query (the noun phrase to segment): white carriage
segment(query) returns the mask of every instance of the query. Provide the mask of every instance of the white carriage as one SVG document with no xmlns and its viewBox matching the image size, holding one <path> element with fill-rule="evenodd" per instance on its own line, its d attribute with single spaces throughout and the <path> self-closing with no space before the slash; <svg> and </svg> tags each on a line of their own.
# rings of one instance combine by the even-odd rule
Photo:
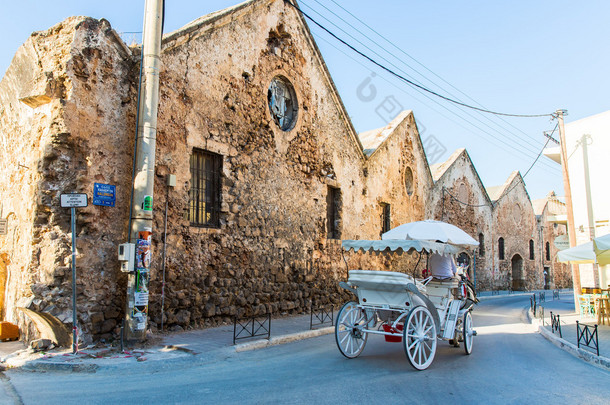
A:
<svg viewBox="0 0 610 405">
<path fill-rule="evenodd" d="M 343 355 L 349 358 L 356 358 L 363 350 L 369 335 L 383 335 L 388 342 L 401 342 L 411 365 L 418 370 L 423 370 L 429 367 L 435 356 L 438 340 L 444 340 L 458 348 L 462 343 L 466 354 L 471 354 L 473 346 L 473 337 L 477 335 L 473 327 L 471 311 L 477 300 L 474 289 L 465 276 L 458 271 L 457 277 L 447 280 L 437 280 L 431 277 L 421 280 L 417 280 L 406 274 L 396 272 L 363 270 L 350 270 L 348 281 L 339 283 L 342 287 L 354 293 L 358 297 L 358 302 L 351 301 L 343 305 L 337 316 L 335 332 L 337 346 Z M 417 240 L 383 240 L 381 241 L 343 241 L 343 248 L 370 251 L 395 251 L 399 249 L 405 252 L 414 251 L 447 255 L 456 255 L 461 249 L 451 244 Z"/>
</svg>

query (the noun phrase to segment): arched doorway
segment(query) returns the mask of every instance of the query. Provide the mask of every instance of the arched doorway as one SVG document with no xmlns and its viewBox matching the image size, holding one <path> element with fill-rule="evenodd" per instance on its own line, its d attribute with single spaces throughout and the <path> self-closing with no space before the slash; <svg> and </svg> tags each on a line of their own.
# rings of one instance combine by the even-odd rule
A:
<svg viewBox="0 0 610 405">
<path fill-rule="evenodd" d="M 523 275 L 523 259 L 519 254 L 515 254 L 511 259 L 512 279 L 512 290 L 525 290 L 525 281 Z"/>
</svg>

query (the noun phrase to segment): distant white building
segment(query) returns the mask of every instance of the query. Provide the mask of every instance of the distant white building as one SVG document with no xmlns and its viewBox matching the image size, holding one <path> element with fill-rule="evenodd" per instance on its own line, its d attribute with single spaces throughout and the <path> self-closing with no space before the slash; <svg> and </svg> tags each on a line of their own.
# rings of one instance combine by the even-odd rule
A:
<svg viewBox="0 0 610 405">
<path fill-rule="evenodd" d="M 593 234 L 597 237 L 610 233 L 610 187 L 608 187 L 608 175 L 610 171 L 610 110 L 602 113 L 565 124 L 565 132 L 566 148 L 576 236 L 576 245 L 588 242 Z M 610 283 L 610 266 L 605 266 L 598 272 L 594 271 L 594 266 L 590 264 L 580 265 L 581 280 L 582 286 L 594 286 L 598 283 L 604 288 Z M 545 155 L 561 164 L 560 153 L 560 147 L 546 149 Z M 586 167 L 588 162 L 588 173 L 590 188 L 589 196 L 591 203 L 589 211 L 586 184 Z"/>
</svg>

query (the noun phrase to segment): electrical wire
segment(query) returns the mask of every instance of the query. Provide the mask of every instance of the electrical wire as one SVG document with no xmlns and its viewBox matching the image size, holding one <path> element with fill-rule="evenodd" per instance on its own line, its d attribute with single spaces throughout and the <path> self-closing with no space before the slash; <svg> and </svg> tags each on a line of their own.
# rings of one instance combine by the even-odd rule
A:
<svg viewBox="0 0 610 405">
<path fill-rule="evenodd" d="M 444 109 L 464 120 L 477 129 L 493 138 L 507 146 L 511 148 L 518 153 L 521 153 L 531 157 L 535 156 L 536 151 L 532 150 L 521 144 L 516 144 L 518 147 L 523 148 L 526 152 L 521 151 L 513 144 L 509 144 L 502 139 L 500 139 L 487 131 L 451 110 L 432 97 L 428 94 L 424 92 L 419 89 L 415 89 L 426 97 Z M 302 1 L 302 4 L 306 6 L 334 26 L 354 40 L 379 57 L 403 73 L 408 76 L 405 72 L 391 62 L 359 40 L 349 33 L 343 29 L 306 3 Z M 493 128 L 479 119 L 479 118 L 471 114 L 467 111 L 461 110 L 462 111 L 467 114 L 467 115 L 481 124 L 494 131 L 501 136 L 504 137 L 504 134 L 500 132 L 495 128 Z M 347 24 L 350 25 L 346 21 L 336 14 L 331 10 L 322 5 L 324 8 Z M 555 167 L 545 163 L 544 167 L 553 170 L 557 170 Z M 372 41 L 375 44 L 379 46 L 384 50 L 389 53 L 389 51 L 378 44 L 376 42 Z M 537 149 L 539 145 L 534 145 L 530 143 L 529 144 Z M 432 109 L 438 113 L 438 111 L 423 103 L 425 105 Z M 321 4 L 317 0 L 313 0 L 319 4 Z M 415 80 L 412 76 L 410 79 Z M 497 124 L 490 120 L 494 124 L 499 125 Z M 415 97 L 416 100 L 421 101 Z M 333 46 L 337 50 L 339 49 Z M 408 64 L 407 66 L 411 68 Z M 483 116 L 487 118 L 484 114 Z M 367 37 L 367 39 L 371 39 Z M 501 128 L 505 130 L 507 129 Z M 353 58 L 350 59 L 354 60 Z"/>
<path fill-rule="evenodd" d="M 524 151 L 517 149 L 516 145 L 507 142 L 503 139 L 496 137 L 465 118 L 461 116 L 454 111 L 448 108 L 444 105 L 437 102 L 433 99 L 430 99 L 441 107 L 458 118 L 473 126 L 473 127 L 490 136 L 494 140 L 504 145 L 504 147 L 474 132 L 473 135 L 478 137 L 505 151 L 510 153 L 505 147 L 511 148 L 514 152 L 525 155 Z M 470 129 L 439 111 L 418 98 L 413 94 L 406 92 L 403 88 L 399 87 L 396 89 L 413 98 L 427 107 L 436 113 L 453 122 L 460 127 L 467 131 L 470 131 Z M 322 37 L 318 38 L 346 56 L 356 63 L 366 68 L 366 67 L 360 60 L 356 59 L 337 47 L 332 43 Z M 543 169 L 550 173 L 550 169 L 559 170 L 554 166 L 550 166 L 546 165 L 541 167 Z M 382 75 L 378 76 L 387 83 L 392 84 L 391 82 Z M 533 153 L 531 156 L 526 157 L 533 157 Z M 421 93 L 425 96 L 427 94 Z"/>
<path fill-rule="evenodd" d="M 487 108 L 460 90 L 418 61 L 402 49 L 393 43 L 335 1 L 330 0 L 337 6 L 365 27 L 401 53 L 409 58 L 457 91 L 478 105 L 480 107 Z M 382 45 L 358 30 L 343 18 L 318 0 L 312 0 L 347 25 L 353 28 L 363 36 L 388 54 L 394 57 L 394 53 L 391 52 Z M 396 58 L 400 62 L 432 84 L 437 86 L 446 93 L 460 101 L 462 101 L 460 98 L 432 80 L 412 66 L 403 60 Z M 496 118 L 525 135 L 525 138 L 518 137 L 537 150 L 540 145 L 531 143 L 527 133 L 522 130 L 500 116 L 496 116 Z M 477 112 L 485 119 L 504 130 L 510 131 L 497 122 L 492 120 L 488 114 L 484 114 Z M 329 22 L 344 32 L 339 26 L 335 24 L 327 18 L 323 16 Z M 307 6 L 311 9 L 315 11 L 312 7 L 301 1 L 300 3 Z M 322 14 L 316 11 L 321 16 Z M 418 83 L 423 85 L 421 82 Z"/>
<path fill-rule="evenodd" d="M 338 41 L 375 65 L 410 85 L 454 104 L 478 111 L 491 114 L 503 116 L 527 118 L 546 117 L 554 117 L 555 113 L 537 114 L 516 114 L 504 113 L 477 107 L 459 101 L 443 95 L 432 90 L 424 86 L 420 85 L 404 76 L 397 73 L 370 57 L 339 37 L 303 11 L 289 0 L 283 0 L 298 11 L 318 27 L 326 32 Z"/>
</svg>

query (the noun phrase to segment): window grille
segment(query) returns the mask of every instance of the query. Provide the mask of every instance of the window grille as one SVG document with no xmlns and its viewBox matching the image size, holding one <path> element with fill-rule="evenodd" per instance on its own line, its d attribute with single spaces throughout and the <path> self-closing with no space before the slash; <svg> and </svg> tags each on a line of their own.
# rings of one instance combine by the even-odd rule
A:
<svg viewBox="0 0 610 405">
<path fill-rule="evenodd" d="M 189 219 L 192 226 L 218 228 L 221 197 L 221 186 L 222 156 L 217 154 L 194 148 L 190 160 L 191 183 L 190 194 Z"/>
<path fill-rule="evenodd" d="M 341 205 L 340 189 L 328 186 L 327 203 L 327 238 L 332 239 L 340 239 L 340 203 Z"/>
<path fill-rule="evenodd" d="M 535 241 L 531 240 L 529 242 L 529 258 L 530 260 L 534 260 L 534 242 Z"/>
<path fill-rule="evenodd" d="M 550 244 L 547 240 L 546 245 L 546 250 L 545 248 L 546 252 L 545 252 L 546 254 L 546 260 L 549 261 L 550 261 Z"/>
<path fill-rule="evenodd" d="M 501 236 L 498 241 L 498 250 L 499 260 L 503 260 L 505 259 L 504 244 L 504 240 Z"/>
<path fill-rule="evenodd" d="M 479 255 L 480 257 L 484 257 L 485 255 L 484 236 L 484 234 L 483 233 L 479 233 Z"/>
<path fill-rule="evenodd" d="M 391 208 L 390 204 L 382 204 L 382 229 L 381 234 L 388 232 L 391 228 Z"/>
</svg>

